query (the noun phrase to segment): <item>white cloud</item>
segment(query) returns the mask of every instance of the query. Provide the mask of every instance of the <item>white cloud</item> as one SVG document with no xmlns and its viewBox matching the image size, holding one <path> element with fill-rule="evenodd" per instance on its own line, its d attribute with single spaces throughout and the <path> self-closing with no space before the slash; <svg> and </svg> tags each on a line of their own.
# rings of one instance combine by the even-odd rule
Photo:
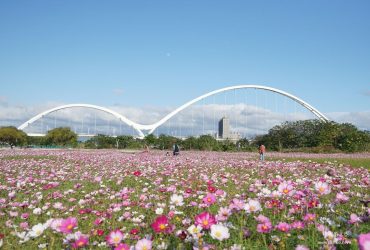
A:
<svg viewBox="0 0 370 250">
<path fill-rule="evenodd" d="M 328 116 L 331 119 L 339 123 L 351 123 L 357 126 L 359 129 L 364 130 L 370 130 L 370 111 L 362 111 L 358 112 L 337 112 L 329 113 Z"/>
<path fill-rule="evenodd" d="M 206 133 L 213 134 L 217 131 L 218 121 L 224 116 L 229 117 L 231 129 L 244 135 L 251 136 L 266 133 L 270 128 L 287 120 L 308 119 L 315 118 L 309 113 L 298 112 L 290 113 L 280 113 L 251 105 L 239 104 L 233 105 L 209 104 L 207 105 L 194 105 L 176 115 L 160 127 L 156 133 L 163 133 L 175 135 L 194 135 Z M 70 126 L 79 133 L 94 133 L 95 129 L 99 133 L 105 133 L 109 130 L 111 134 L 133 134 L 132 129 L 125 125 L 119 123 L 117 119 L 110 115 L 102 112 L 84 108 L 73 108 L 63 110 L 50 114 L 41 120 L 37 121 L 29 127 L 28 132 L 38 132 L 60 126 Z M 12 125 L 16 127 L 39 113 L 51 108 L 61 105 L 61 103 L 48 103 L 44 105 L 31 107 L 21 106 L 0 105 L 0 126 L 5 126 Z M 117 112 L 135 122 L 143 124 L 151 124 L 158 121 L 173 110 L 175 109 L 171 107 L 135 107 L 113 106 L 108 108 Z M 336 112 L 325 114 L 331 119 L 337 122 L 343 123 L 347 122 L 352 123 L 363 130 L 370 130 L 370 111 L 364 111 L 362 112 Z"/>
</svg>

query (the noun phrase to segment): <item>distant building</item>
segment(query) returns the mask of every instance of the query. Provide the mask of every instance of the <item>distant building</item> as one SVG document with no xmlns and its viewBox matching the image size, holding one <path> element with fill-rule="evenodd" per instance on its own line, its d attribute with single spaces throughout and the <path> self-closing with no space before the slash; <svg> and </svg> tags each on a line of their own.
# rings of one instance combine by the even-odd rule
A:
<svg viewBox="0 0 370 250">
<path fill-rule="evenodd" d="M 230 127 L 229 120 L 227 117 L 224 117 L 219 121 L 218 126 L 218 139 L 226 140 L 227 139 L 233 141 L 238 141 L 241 137 L 239 133 L 234 132 L 230 131 Z"/>
<path fill-rule="evenodd" d="M 226 138 L 228 137 L 230 132 L 229 119 L 227 117 L 223 117 L 219 122 L 218 127 L 218 134 L 219 138 Z"/>
</svg>

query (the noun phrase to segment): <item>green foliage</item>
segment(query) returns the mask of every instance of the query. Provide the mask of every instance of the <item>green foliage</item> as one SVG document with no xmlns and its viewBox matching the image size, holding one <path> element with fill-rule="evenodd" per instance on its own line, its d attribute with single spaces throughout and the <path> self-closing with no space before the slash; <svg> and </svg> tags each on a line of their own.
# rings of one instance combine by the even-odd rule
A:
<svg viewBox="0 0 370 250">
<path fill-rule="evenodd" d="M 157 142 L 157 139 L 154 134 L 150 134 L 146 136 L 145 135 L 144 141 L 146 145 L 155 146 Z"/>
<path fill-rule="evenodd" d="M 132 136 L 128 136 L 122 135 L 116 138 L 116 147 L 118 146 L 119 149 L 137 149 L 142 148 L 142 146 L 141 142 L 136 139 Z"/>
<path fill-rule="evenodd" d="M 350 152 L 354 152 L 363 151 L 370 142 L 370 138 L 369 134 L 363 131 L 359 131 L 355 126 L 351 124 L 345 123 L 340 127 L 339 134 L 336 139 L 335 142 L 335 147 L 344 151 Z"/>
<path fill-rule="evenodd" d="M 46 141 L 45 136 L 28 136 L 27 139 L 27 144 L 30 146 L 35 146 L 39 147 L 44 146 L 47 144 Z"/>
<path fill-rule="evenodd" d="M 0 145 L 8 145 L 13 148 L 15 146 L 22 146 L 26 144 L 27 140 L 27 134 L 23 132 L 23 131 L 11 126 L 7 127 L 1 127 L 0 130 Z"/>
<path fill-rule="evenodd" d="M 271 150 L 281 151 L 288 149 L 295 149 L 310 148 L 325 149 L 333 152 L 335 149 L 347 152 L 353 152 L 364 151 L 370 147 L 370 134 L 366 131 L 359 131 L 354 125 L 346 123 L 344 124 L 340 124 L 333 122 L 324 122 L 317 120 L 304 120 L 306 121 L 287 122 L 274 127 L 269 130 L 268 134 L 256 137 L 254 143 L 256 145 L 263 144 Z"/>
<path fill-rule="evenodd" d="M 172 136 L 169 136 L 161 134 L 158 138 L 156 142 L 156 147 L 161 150 L 172 150 L 172 146 L 174 143 L 175 142 L 179 143 L 180 141 L 180 140 Z"/>
<path fill-rule="evenodd" d="M 47 145 L 55 145 L 64 147 L 69 146 L 69 147 L 73 147 L 77 146 L 77 134 L 74 132 L 68 127 L 61 127 L 50 130 L 45 137 L 46 146 Z"/>
<path fill-rule="evenodd" d="M 105 135 L 100 134 L 91 138 L 85 142 L 85 147 L 88 148 L 96 148 L 100 149 L 107 148 L 115 148 L 116 146 L 116 141 L 114 137 L 107 136 Z"/>
</svg>

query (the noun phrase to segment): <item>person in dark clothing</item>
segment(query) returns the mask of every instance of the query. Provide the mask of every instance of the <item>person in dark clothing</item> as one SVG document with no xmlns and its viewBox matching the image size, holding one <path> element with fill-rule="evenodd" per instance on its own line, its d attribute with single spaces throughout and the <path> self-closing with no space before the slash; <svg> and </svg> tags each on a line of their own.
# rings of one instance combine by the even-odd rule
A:
<svg viewBox="0 0 370 250">
<path fill-rule="evenodd" d="M 180 151 L 178 146 L 176 142 L 173 146 L 173 155 L 176 156 L 174 155 L 179 155 L 179 151 Z"/>
</svg>

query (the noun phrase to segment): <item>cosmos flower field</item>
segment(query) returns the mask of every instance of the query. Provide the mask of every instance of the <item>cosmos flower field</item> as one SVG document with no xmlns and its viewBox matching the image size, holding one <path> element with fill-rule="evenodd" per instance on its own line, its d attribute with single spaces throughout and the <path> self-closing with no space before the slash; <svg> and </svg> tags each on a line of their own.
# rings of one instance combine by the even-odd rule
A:
<svg viewBox="0 0 370 250">
<path fill-rule="evenodd" d="M 364 168 L 308 162 L 257 161 L 259 155 L 251 153 L 183 152 L 178 156 L 166 156 L 164 152 L 129 153 L 120 151 L 88 150 L 0 150 L 0 244 L 2 249 L 132 249 L 140 250 L 159 249 L 356 249 L 370 249 L 370 229 L 368 201 L 370 193 L 369 171 Z"/>
</svg>

